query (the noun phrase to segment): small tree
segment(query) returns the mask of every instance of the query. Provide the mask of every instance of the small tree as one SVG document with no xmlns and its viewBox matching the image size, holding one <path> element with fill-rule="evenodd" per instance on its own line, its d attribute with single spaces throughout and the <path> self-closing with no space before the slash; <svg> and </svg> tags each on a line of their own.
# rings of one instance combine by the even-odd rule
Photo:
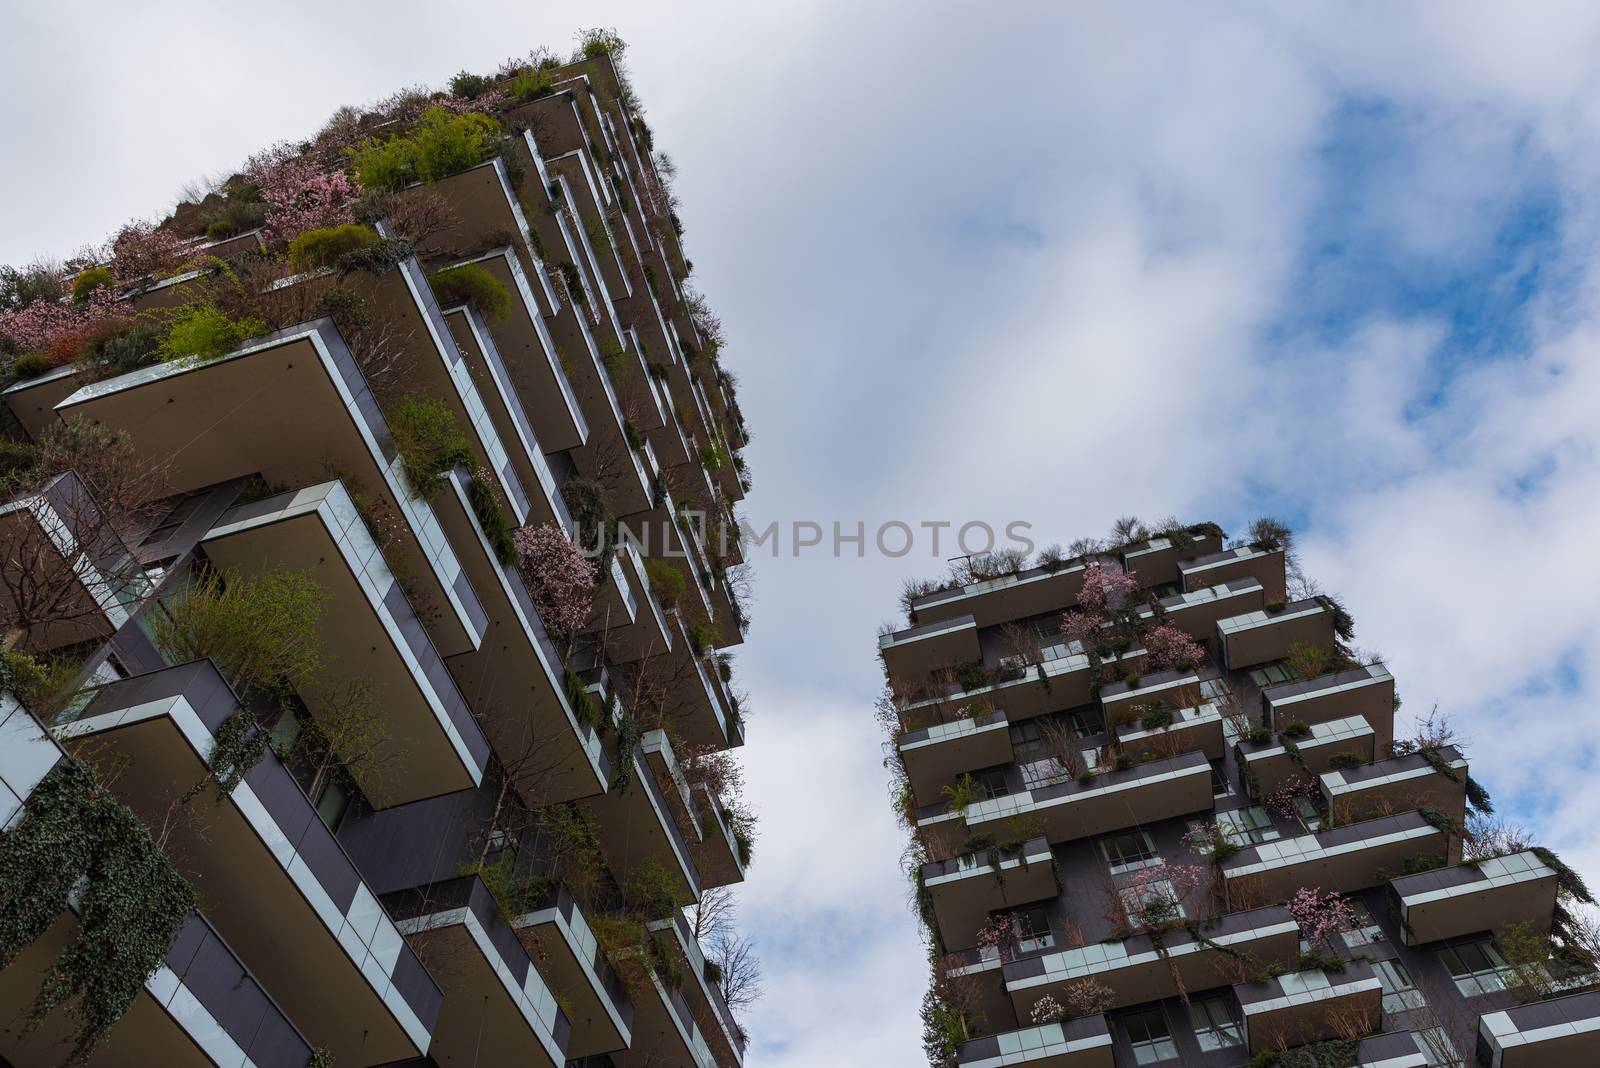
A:
<svg viewBox="0 0 1600 1068">
<path fill-rule="evenodd" d="M 1320 945 L 1332 951 L 1332 938 L 1349 930 L 1355 926 L 1354 910 L 1348 901 L 1335 892 L 1321 894 L 1318 888 L 1301 888 L 1289 903 L 1289 911 L 1313 947 Z"/>
<path fill-rule="evenodd" d="M 206 571 L 194 578 L 189 586 L 165 602 L 165 611 L 151 613 L 151 628 L 156 643 L 171 657 L 180 662 L 210 657 L 236 692 L 278 693 L 307 686 L 321 671 L 319 623 L 328 596 L 310 571 L 297 572 L 275 567 L 252 576 Z"/>
<path fill-rule="evenodd" d="M 1144 635 L 1143 642 L 1147 652 L 1150 668 L 1157 670 L 1166 670 L 1187 665 L 1191 667 L 1199 663 L 1205 656 L 1203 647 L 1185 632 L 1169 624 L 1162 624 L 1152 628 Z"/>
<path fill-rule="evenodd" d="M 518 557 L 518 566 L 543 623 L 560 642 L 570 644 L 588 620 L 592 610 L 596 587 L 596 566 L 553 524 L 521 528 L 512 535 Z"/>
<path fill-rule="evenodd" d="M 1138 588 L 1139 583 L 1135 573 L 1121 570 L 1097 561 L 1086 566 L 1082 585 L 1077 598 L 1077 604 L 1085 609 L 1098 610 L 1117 607 L 1126 596 Z"/>
</svg>

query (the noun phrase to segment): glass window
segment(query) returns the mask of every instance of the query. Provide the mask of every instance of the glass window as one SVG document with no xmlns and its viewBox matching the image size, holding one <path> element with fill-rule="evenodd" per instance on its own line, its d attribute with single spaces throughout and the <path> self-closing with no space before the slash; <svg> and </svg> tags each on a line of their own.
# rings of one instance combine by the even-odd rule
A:
<svg viewBox="0 0 1600 1068">
<path fill-rule="evenodd" d="M 1243 1030 L 1232 1002 L 1228 998 L 1215 997 L 1191 1002 L 1189 1008 L 1190 1019 L 1201 1049 L 1207 1052 L 1230 1047 L 1243 1045 Z"/>
<path fill-rule="evenodd" d="M 1204 701 L 1221 701 L 1231 695 L 1231 691 L 1225 679 L 1219 677 L 1202 680 L 1200 684 L 1200 692 Z"/>
<path fill-rule="evenodd" d="M 315 805 L 317 813 L 329 830 L 335 830 L 348 805 L 350 798 L 349 792 L 338 779 L 336 775 L 328 775 L 319 791 Z"/>
<path fill-rule="evenodd" d="M 1384 932 L 1364 903 L 1358 900 L 1351 900 L 1351 904 L 1354 920 L 1352 928 L 1343 934 L 1344 942 L 1352 949 L 1385 941 Z"/>
<path fill-rule="evenodd" d="M 1046 744 L 1040 736 L 1039 725 L 1036 720 L 1030 720 L 1014 724 L 1008 728 L 1015 756 L 1018 761 L 1029 761 L 1037 759 L 1046 754 Z"/>
<path fill-rule="evenodd" d="M 1425 1003 L 1421 993 L 1417 991 L 1408 971 L 1399 959 L 1374 962 L 1372 966 L 1383 989 L 1382 1011 L 1391 1015 L 1422 1007 Z"/>
<path fill-rule="evenodd" d="M 1186 916 L 1171 881 L 1163 879 L 1152 879 L 1147 881 L 1120 889 L 1119 893 L 1125 909 L 1135 922 L 1152 924 Z"/>
<path fill-rule="evenodd" d="M 1101 839 L 1101 848 L 1110 866 L 1112 874 L 1118 874 L 1160 864 L 1161 860 L 1149 835 L 1141 830 Z"/>
<path fill-rule="evenodd" d="M 1233 844 L 1241 846 L 1274 840 L 1280 837 L 1265 809 L 1260 806 L 1250 806 L 1245 808 L 1217 813 L 1217 824 L 1224 836 Z"/>
<path fill-rule="evenodd" d="M 984 799 L 990 799 L 1007 795 L 1010 791 L 1006 783 L 1004 769 L 991 769 L 972 773 L 972 777 Z"/>
<path fill-rule="evenodd" d="M 1047 910 L 1042 907 L 1033 907 L 1013 913 L 1013 929 L 1016 935 L 1017 951 L 1021 953 L 1051 948 L 1055 943 Z"/>
<path fill-rule="evenodd" d="M 1212 792 L 1214 797 L 1229 796 L 1232 792 L 1232 787 L 1225 770 L 1224 761 L 1210 761 Z"/>
<path fill-rule="evenodd" d="M 1137 1064 L 1144 1065 L 1176 1058 L 1177 1053 L 1164 1012 L 1159 1007 L 1143 1011 L 1131 1013 L 1122 1018 L 1122 1024 L 1128 1037 Z"/>
<path fill-rule="evenodd" d="M 1324 816 L 1310 797 L 1301 796 L 1296 798 L 1296 808 L 1302 824 L 1309 831 L 1315 832 L 1321 830 L 1323 826 Z"/>
<path fill-rule="evenodd" d="M 1500 991 L 1506 988 L 1501 969 L 1506 969 L 1506 962 L 1490 939 L 1440 949 L 1440 956 L 1463 996 L 1472 996 Z"/>
<path fill-rule="evenodd" d="M 1102 732 L 1102 719 L 1098 709 L 1090 708 L 1067 713 L 1063 718 L 1065 723 L 1078 739 L 1087 738 Z"/>
<path fill-rule="evenodd" d="M 1056 759 L 1051 756 L 1018 765 L 1025 790 L 1062 784 L 1072 778 Z"/>
<path fill-rule="evenodd" d="M 1281 661 L 1264 665 L 1250 670 L 1248 675 L 1257 687 L 1265 688 L 1293 681 L 1295 677 Z"/>
</svg>

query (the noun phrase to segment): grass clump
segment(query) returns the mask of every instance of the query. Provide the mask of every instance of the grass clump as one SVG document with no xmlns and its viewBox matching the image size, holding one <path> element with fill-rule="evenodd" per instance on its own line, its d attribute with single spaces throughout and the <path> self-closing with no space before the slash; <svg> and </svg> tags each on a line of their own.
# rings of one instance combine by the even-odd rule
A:
<svg viewBox="0 0 1600 1068">
<path fill-rule="evenodd" d="M 114 274 L 108 266 L 93 266 L 83 270 L 74 277 L 71 287 L 71 295 L 74 303 L 84 303 L 94 291 L 103 286 L 110 286 L 114 284 Z"/>
<path fill-rule="evenodd" d="M 469 441 L 458 425 L 453 411 L 441 400 L 409 393 L 400 399 L 387 414 L 396 447 L 401 454 L 404 471 L 415 495 L 430 499 L 443 482 L 447 473 L 457 465 L 472 463 Z"/>
<path fill-rule="evenodd" d="M 486 318 L 495 321 L 504 320 L 510 308 L 510 294 L 506 287 L 482 264 L 468 263 L 435 272 L 428 277 L 440 305 L 449 305 L 473 301 Z"/>
<path fill-rule="evenodd" d="M 513 100 L 519 103 L 530 102 L 552 94 L 555 90 L 555 85 L 551 70 L 543 68 L 533 68 L 519 74 L 505 85 L 506 94 Z"/>
<path fill-rule="evenodd" d="M 289 251 L 292 269 L 301 272 L 335 265 L 347 254 L 367 249 L 379 240 L 379 235 L 372 228 L 358 224 L 346 224 L 304 231 L 292 240 Z"/>
<path fill-rule="evenodd" d="M 372 138 L 349 150 L 352 160 L 352 172 L 357 182 L 365 188 L 394 192 L 415 181 L 435 181 L 474 166 L 489 156 L 499 136 L 499 127 L 493 119 L 478 113 L 453 115 L 440 106 L 426 111 L 415 129 L 381 142 Z"/>
<path fill-rule="evenodd" d="M 191 358 L 204 362 L 217 359 L 225 355 L 243 341 L 266 331 L 267 323 L 254 317 L 231 318 L 219 308 L 210 304 L 193 304 L 179 309 L 168 322 L 167 334 L 156 350 L 162 362 Z"/>
</svg>

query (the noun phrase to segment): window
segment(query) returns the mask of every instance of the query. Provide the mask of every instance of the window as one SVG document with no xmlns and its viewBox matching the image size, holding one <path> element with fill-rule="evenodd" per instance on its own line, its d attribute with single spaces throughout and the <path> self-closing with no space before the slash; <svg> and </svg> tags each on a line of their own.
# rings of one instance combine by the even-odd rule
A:
<svg viewBox="0 0 1600 1068">
<path fill-rule="evenodd" d="M 1213 797 L 1221 797 L 1231 795 L 1232 791 L 1231 784 L 1227 776 L 1223 761 L 1210 761 L 1211 780 Z"/>
<path fill-rule="evenodd" d="M 1473 996 L 1495 992 L 1506 989 L 1501 970 L 1507 968 L 1506 961 L 1490 939 L 1440 949 L 1439 954 L 1463 996 Z"/>
<path fill-rule="evenodd" d="M 1176 1058 L 1177 1053 L 1164 1012 L 1159 1007 L 1139 1012 L 1131 1013 L 1123 1018 L 1122 1025 L 1128 1037 L 1137 1064 L 1145 1065 Z"/>
<path fill-rule="evenodd" d="M 1244 1044 L 1243 1030 L 1233 1005 L 1229 999 L 1219 997 L 1193 1001 L 1189 1006 L 1190 1019 L 1201 1050 L 1207 1052 Z"/>
<path fill-rule="evenodd" d="M 1149 835 L 1141 830 L 1105 838 L 1100 843 L 1104 855 L 1114 875 L 1160 864 L 1161 860 Z"/>
<path fill-rule="evenodd" d="M 1249 676 L 1256 686 L 1264 688 L 1294 681 L 1295 677 L 1281 661 L 1264 665 L 1249 671 Z"/>
<path fill-rule="evenodd" d="M 1217 813 L 1217 823 L 1220 831 L 1233 844 L 1241 846 L 1274 840 L 1280 837 L 1279 833 L 1274 829 L 1270 818 L 1265 809 L 1259 806 L 1250 806 L 1245 808 Z"/>
<path fill-rule="evenodd" d="M 325 779 L 319 791 L 315 803 L 316 811 L 330 831 L 336 830 L 340 820 L 349 804 L 350 793 L 339 780 L 338 776 L 330 774 Z"/>
<path fill-rule="evenodd" d="M 1119 892 L 1124 907 L 1133 921 L 1140 923 L 1153 924 L 1172 919 L 1186 917 L 1172 882 L 1164 879 L 1151 879 L 1144 882 L 1122 888 Z"/>
<path fill-rule="evenodd" d="M 1009 733 L 1015 757 L 1019 762 L 1035 760 L 1046 754 L 1047 747 L 1040 734 L 1038 720 L 1029 720 L 1009 726 Z"/>
<path fill-rule="evenodd" d="M 1321 830 L 1323 826 L 1324 816 L 1310 797 L 1301 796 L 1296 798 L 1296 807 L 1301 822 L 1307 830 L 1313 832 Z"/>
<path fill-rule="evenodd" d="M 999 768 L 972 772 L 971 776 L 975 783 L 982 798 L 991 799 L 1009 794 L 1010 790 L 1006 782 L 1004 770 Z"/>
<path fill-rule="evenodd" d="M 1051 948 L 1055 944 L 1048 913 L 1044 907 L 1032 907 L 1013 913 L 1013 929 L 1016 935 L 1017 951 L 1022 953 Z"/>
<path fill-rule="evenodd" d="M 1347 947 L 1354 948 L 1379 943 L 1386 940 L 1382 927 L 1378 924 L 1365 904 L 1358 900 L 1351 900 L 1351 904 L 1354 920 L 1353 927 L 1342 935 Z"/>
<path fill-rule="evenodd" d="M 1225 700 L 1231 695 L 1231 691 L 1225 679 L 1219 677 L 1202 680 L 1200 684 L 1200 692 L 1204 702 L 1212 702 Z"/>
<path fill-rule="evenodd" d="M 160 523 L 142 540 L 141 545 L 156 546 L 173 536 L 186 521 L 192 516 L 199 505 L 207 498 L 207 494 L 198 494 L 179 498 Z"/>
<path fill-rule="evenodd" d="M 1379 980 L 1383 990 L 1382 1009 L 1384 1013 L 1392 1015 L 1423 1007 L 1424 1000 L 1402 962 L 1397 959 L 1373 962 L 1372 967 Z"/>
</svg>

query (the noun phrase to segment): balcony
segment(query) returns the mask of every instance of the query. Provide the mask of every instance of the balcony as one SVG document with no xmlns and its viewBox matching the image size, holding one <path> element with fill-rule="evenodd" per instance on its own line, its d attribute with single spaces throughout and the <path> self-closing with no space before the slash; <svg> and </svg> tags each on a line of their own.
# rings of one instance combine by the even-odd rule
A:
<svg viewBox="0 0 1600 1068">
<path fill-rule="evenodd" d="M 1590 991 L 1486 1013 L 1479 1020 L 1477 1032 L 1477 1061 L 1480 1068 L 1590 1068 L 1594 1063 L 1595 1034 L 1600 1031 L 1600 991 Z"/>
<path fill-rule="evenodd" d="M 571 1032 L 565 1052 L 572 1059 L 624 1048 L 631 1044 L 634 1008 L 621 977 L 612 969 L 581 909 L 563 886 L 557 886 L 543 908 L 516 918 L 513 926 L 525 936 L 531 938 L 537 948 L 540 967 L 548 973 L 552 986 L 570 1001 Z"/>
<path fill-rule="evenodd" d="M 482 879 L 473 875 L 385 896 L 384 903 L 397 918 L 397 925 L 447 992 L 427 1055 L 442 1068 L 483 1064 L 528 1064 L 564 1068 L 571 1025 L 515 930 L 498 915 L 496 903 Z"/>
<path fill-rule="evenodd" d="M 1125 550 L 1122 554 L 1123 565 L 1127 570 L 1137 572 L 1141 584 L 1148 587 L 1179 581 L 1178 564 L 1183 560 L 1215 553 L 1222 549 L 1222 538 L 1216 535 L 1191 536 L 1191 543 L 1181 548 L 1170 537 L 1162 536 L 1150 539 L 1142 545 Z"/>
<path fill-rule="evenodd" d="M 1028 1019 L 1034 1003 L 1047 994 L 1064 1003 L 1066 986 L 1088 976 L 1111 988 L 1115 999 L 1112 1009 L 1178 996 L 1173 976 L 1175 968 L 1186 990 L 1197 991 L 1228 984 L 1244 959 L 1257 966 L 1294 960 L 1298 953 L 1300 930 L 1284 906 L 1272 906 L 1223 916 L 1213 923 L 1198 925 L 1199 940 L 1185 928 L 1165 933 L 1164 952 L 1158 950 L 1148 934 L 1136 934 L 1120 942 L 1103 942 L 1022 958 L 1003 965 L 1004 982 L 1018 1020 Z"/>
<path fill-rule="evenodd" d="M 454 344 L 476 384 L 476 392 L 492 425 L 491 436 L 503 445 L 510 471 L 501 470 L 500 478 L 507 492 L 519 494 L 512 504 L 525 523 L 553 525 L 570 533 L 575 526 L 560 492 L 560 486 L 544 455 L 547 451 L 536 432 L 511 373 L 502 358 L 488 326 L 475 306 L 468 304 L 444 311 L 443 317 L 450 330 Z"/>
<path fill-rule="evenodd" d="M 82 385 L 75 365 L 67 364 L 35 377 L 23 379 L 5 389 L 3 395 L 7 408 L 33 441 L 37 441 L 46 429 L 57 421 L 56 406 Z"/>
<path fill-rule="evenodd" d="M 1322 602 L 1313 598 L 1291 603 L 1274 612 L 1262 608 L 1217 620 L 1216 633 L 1225 665 L 1232 671 L 1283 658 L 1293 644 L 1300 643 L 1323 649 L 1332 649 L 1335 638 L 1331 614 Z"/>
<path fill-rule="evenodd" d="M 580 721 L 565 663 L 546 630 L 517 567 L 497 560 L 468 500 L 467 476 L 457 468 L 440 491 L 440 513 L 452 538 L 476 543 L 479 550 L 464 558 L 479 589 L 490 621 L 482 650 L 449 658 L 450 673 L 474 699 L 486 734 L 514 781 L 555 801 L 571 800 L 604 791 L 610 781 L 611 768 L 601 739 L 592 723 Z"/>
<path fill-rule="evenodd" d="M 973 615 L 965 614 L 885 634 L 879 636 L 880 654 L 892 679 L 920 681 L 928 677 L 933 671 L 954 663 L 979 659 L 981 652 L 978 639 L 978 626 Z"/>
<path fill-rule="evenodd" d="M 1250 1052 L 1298 1045 L 1377 1030 L 1381 1017 L 1382 985 L 1368 962 L 1352 960 L 1340 971 L 1311 970 L 1286 973 L 1263 982 L 1234 985 L 1233 989 L 1241 1008 Z"/>
<path fill-rule="evenodd" d="M 650 756 L 653 752 L 658 765 L 670 756 L 670 746 L 663 731 L 646 731 L 630 756 L 631 766 L 614 772 L 610 790 L 582 802 L 599 824 L 602 851 L 617 882 L 624 884 L 639 867 L 654 862 L 673 877 L 679 894 L 698 900 L 702 891 L 699 875 L 692 861 L 689 845 L 675 817 L 674 803 L 659 787 Z"/>
<path fill-rule="evenodd" d="M 940 786 L 955 782 L 963 772 L 1014 762 L 1014 755 L 1009 722 L 1003 710 L 987 710 L 957 720 L 903 733 L 898 738 L 897 745 L 915 797 L 926 799 L 937 797 Z"/>
<path fill-rule="evenodd" d="M 187 1068 L 211 1068 L 216 1065 L 304 1067 L 310 1063 L 313 1049 L 205 919 L 191 911 L 174 936 L 161 963 L 112 1030 L 112 1042 L 95 1049 L 83 1063 L 98 1068 L 130 1064 L 129 1051 L 137 1051 L 138 1063 Z M 69 944 L 79 920 L 65 911 L 55 924 L 29 946 L 0 975 L 0 1010 L 9 1022 L 25 1019 L 41 977 Z M 0 1038 L 0 1054 L 12 1068 L 45 1068 L 63 1063 L 78 1025 L 59 1009 L 28 1034 L 10 1026 Z"/>
<path fill-rule="evenodd" d="M 153 583 L 126 547 L 108 515 L 102 511 L 73 471 L 66 471 L 52 477 L 36 493 L 17 497 L 0 506 L 0 536 L 7 548 L 0 585 L 0 614 L 24 624 L 42 617 L 50 621 L 27 626 L 23 647 L 42 652 L 109 636 L 126 623 L 153 588 Z"/>
<path fill-rule="evenodd" d="M 1054 568 L 1042 567 L 1026 568 L 1014 573 L 927 594 L 911 600 L 911 615 L 917 624 L 930 624 L 970 614 L 978 626 L 985 627 L 1065 609 L 1074 602 L 1082 586 L 1085 565 L 1082 561 Z"/>
<path fill-rule="evenodd" d="M 734 716 L 734 704 L 723 688 L 715 667 L 706 663 L 707 650 L 696 650 L 678 609 L 668 609 L 666 615 L 673 636 L 671 652 L 662 667 L 668 672 L 669 697 L 674 718 L 685 739 L 695 743 L 723 748 L 742 746 L 744 741 L 742 720 Z"/>
<path fill-rule="evenodd" d="M 1264 592 L 1260 583 L 1253 579 L 1240 579 L 1160 599 L 1166 622 L 1182 630 L 1197 641 L 1208 643 L 1213 639 L 1219 621 L 1243 612 L 1258 610 L 1265 603 Z M 1147 620 L 1155 614 L 1145 605 L 1140 612 Z"/>
<path fill-rule="evenodd" d="M 1336 758 L 1360 757 L 1362 764 L 1373 760 L 1376 754 L 1374 731 L 1366 720 L 1358 716 L 1326 721 L 1311 726 L 1309 735 L 1296 739 L 1286 739 L 1279 735 L 1265 742 L 1238 741 L 1237 747 L 1246 782 L 1252 785 L 1252 795 L 1260 799 L 1291 779 L 1304 778 L 1305 771 L 1317 776 L 1327 772 Z"/>
<path fill-rule="evenodd" d="M 623 540 L 617 549 L 616 560 L 625 581 L 635 593 L 637 605 L 631 621 L 620 613 L 614 616 L 598 612 L 592 624 L 605 634 L 608 654 L 615 663 L 626 664 L 671 651 L 673 647 L 673 628 L 651 585 L 644 560 L 631 540 Z"/>
<path fill-rule="evenodd" d="M 1286 599 L 1285 555 L 1282 549 L 1268 551 L 1252 546 L 1245 546 L 1208 554 L 1178 564 L 1181 588 L 1187 592 L 1229 581 L 1252 578 L 1260 582 L 1267 603 L 1283 603 Z"/>
<path fill-rule="evenodd" d="M 657 1065 L 680 1065 L 689 1068 L 722 1068 L 697 1022 L 687 1000 L 680 990 L 667 988 L 654 972 L 650 971 L 643 989 L 637 996 L 637 1010 L 633 1044 L 628 1049 L 614 1052 L 610 1055 L 618 1068 L 653 1068 Z"/>
<path fill-rule="evenodd" d="M 1172 723 L 1147 729 L 1138 718 L 1115 728 L 1123 750 L 1136 760 L 1198 750 L 1210 760 L 1220 760 L 1224 757 L 1225 743 L 1222 714 L 1218 705 L 1210 702 L 1178 708 L 1172 711 Z"/>
<path fill-rule="evenodd" d="M 1329 810 L 1342 822 L 1348 823 L 1375 816 L 1427 806 L 1447 815 L 1460 827 L 1465 822 L 1467 762 L 1454 747 L 1444 747 L 1437 752 L 1437 765 L 1420 754 L 1391 758 L 1356 767 L 1331 770 L 1320 775 L 1320 786 Z"/>
<path fill-rule="evenodd" d="M 1404 871 L 1406 863 L 1428 854 L 1449 862 L 1457 850 L 1446 833 L 1413 811 L 1313 833 L 1244 847 L 1222 863 L 1230 894 L 1237 888 L 1246 894 L 1263 893 L 1270 899 L 1285 900 L 1302 887 L 1315 887 L 1347 893 L 1375 886 Z"/>
<path fill-rule="evenodd" d="M 539 305 L 534 285 L 542 283 L 546 292 L 550 284 L 542 272 L 536 271 L 532 279 L 516 252 L 504 246 L 461 261 L 483 267 L 512 294 L 511 305 L 505 317 L 483 324 L 484 338 L 494 346 L 501 368 L 496 371 L 519 401 L 547 453 L 581 446 L 588 440 L 589 428 Z"/>
<path fill-rule="evenodd" d="M 226 573 L 250 576 L 272 566 L 311 573 L 328 596 L 320 624 L 325 685 L 301 694 L 314 718 L 340 699 L 340 687 L 351 678 L 370 678 L 385 714 L 389 737 L 375 757 L 376 766 L 403 768 L 403 773 L 360 783 L 376 808 L 468 788 L 480 782 L 490 754 L 488 742 L 342 483 L 329 482 L 232 507 L 201 540 L 208 559 Z"/>
<path fill-rule="evenodd" d="M 173 821 L 165 848 L 205 901 L 208 920 L 314 1044 L 348 1063 L 373 1063 L 419 1056 L 427 1050 L 443 996 L 286 767 L 270 751 L 220 803 L 202 799 L 207 816 L 203 826 L 188 820 Z M 91 762 L 119 769 L 109 780 L 113 790 L 149 826 L 162 826 L 171 803 L 205 776 L 218 729 L 241 705 L 208 659 L 116 682 L 99 689 L 77 719 L 56 728 L 63 744 Z"/>
<path fill-rule="evenodd" d="M 1288 723 L 1296 720 L 1310 724 L 1360 715 L 1372 726 L 1378 752 L 1386 752 L 1393 735 L 1395 686 L 1393 677 L 1382 663 L 1374 663 L 1304 681 L 1267 688 L 1261 694 L 1268 725 L 1280 730 Z"/>
<path fill-rule="evenodd" d="M 1556 901 L 1556 873 L 1541 862 L 1530 850 L 1397 878 L 1391 883 L 1407 945 L 1421 945 L 1484 931 L 1500 931 L 1510 924 L 1525 923 L 1542 932 L 1548 931 Z"/>
<path fill-rule="evenodd" d="M 905 702 L 903 707 L 909 721 L 936 721 L 947 715 L 960 715 L 968 704 L 991 702 L 1004 707 L 1011 722 L 1018 722 L 1052 712 L 1093 703 L 1096 699 L 1091 659 L 1074 643 L 1059 643 L 1043 648 L 1043 661 L 1037 664 L 1015 667 L 1013 677 L 973 690 L 954 690 L 948 694 Z M 1102 664 L 1113 672 L 1142 672 L 1146 665 L 1146 652 L 1141 648 L 1133 648 L 1118 656 L 1108 656 Z"/>
<path fill-rule="evenodd" d="M 1014 1065 L 1026 1065 L 1032 1068 L 1113 1068 L 1113 1044 L 1104 1015 L 1097 1014 L 1066 1021 L 989 1035 L 961 1043 L 956 1052 L 956 1064 L 961 1068 L 1007 1068 Z"/>
<path fill-rule="evenodd" d="M 726 886 L 745 880 L 748 862 L 749 842 L 741 844 L 721 803 L 706 784 L 698 784 L 692 792 L 699 823 L 699 841 L 691 845 L 692 857 L 705 889 Z"/>
<path fill-rule="evenodd" d="M 1134 707 L 1162 702 L 1171 707 L 1193 706 L 1200 700 L 1200 675 L 1194 670 L 1172 670 L 1156 672 L 1138 677 L 1132 685 L 1123 680 L 1105 683 L 1100 688 L 1099 695 L 1107 725 L 1118 725 L 1128 720 Z"/>
<path fill-rule="evenodd" d="M 1213 801 L 1210 766 L 1203 754 L 1195 752 L 1133 765 L 1126 769 L 1103 772 L 1086 781 L 1071 781 L 976 802 L 966 807 L 965 814 L 944 812 L 918 822 L 930 828 L 959 826 L 962 819 L 970 832 L 1005 835 L 1011 819 L 1037 817 L 1042 823 L 1045 837 L 1052 843 L 1070 841 L 1209 809 Z"/>
<path fill-rule="evenodd" d="M 964 946 L 974 945 L 979 930 L 988 923 L 990 912 L 1055 897 L 1059 892 L 1057 866 L 1048 842 L 1041 836 L 1009 851 L 987 849 L 948 860 L 928 862 L 921 867 L 922 884 L 932 901 L 941 936 L 947 945 Z"/>
<path fill-rule="evenodd" d="M 669 919 L 653 922 L 648 927 L 666 947 L 686 976 L 681 989 L 701 1033 L 706 1037 L 720 1065 L 742 1065 L 745 1048 L 744 1035 L 723 997 L 720 986 L 707 978 L 707 964 L 700 946 L 682 913 L 678 911 Z"/>
<path fill-rule="evenodd" d="M 331 320 L 325 318 L 255 339 L 227 356 L 201 365 L 188 360 L 161 364 L 81 387 L 56 407 L 63 417 L 78 415 L 127 429 L 143 455 L 159 459 L 174 492 L 187 492 L 257 473 L 269 484 L 304 486 L 326 481 L 331 466 L 359 484 L 374 509 L 397 516 L 396 541 L 422 596 L 441 608 L 429 629 L 442 656 L 475 649 L 483 637 L 484 613 L 428 503 L 412 496 L 388 428 L 357 364 Z"/>
<path fill-rule="evenodd" d="M 63 754 L 54 739 L 9 691 L 0 690 L 0 828 L 8 828 L 21 809 L 24 802 Z"/>
</svg>

